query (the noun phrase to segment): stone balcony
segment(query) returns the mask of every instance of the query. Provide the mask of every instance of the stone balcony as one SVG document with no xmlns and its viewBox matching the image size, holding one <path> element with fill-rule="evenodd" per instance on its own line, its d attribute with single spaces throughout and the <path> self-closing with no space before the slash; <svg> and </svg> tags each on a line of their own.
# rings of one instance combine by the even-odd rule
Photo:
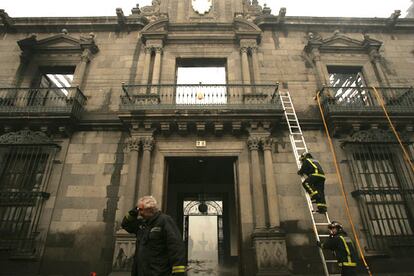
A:
<svg viewBox="0 0 414 276">
<path fill-rule="evenodd" d="M 60 126 L 75 123 L 79 120 L 86 104 L 86 98 L 78 87 L 63 87 L 61 88 L 0 88 L 0 119 L 5 125 L 15 123 L 13 124 L 38 125 L 47 126 L 53 123 Z"/>
<path fill-rule="evenodd" d="M 192 127 L 203 131 L 211 126 L 215 129 L 222 129 L 228 126 L 234 129 L 240 129 L 241 125 L 248 125 L 252 123 L 272 124 L 283 119 L 283 109 L 279 97 L 277 84 L 246 85 L 240 84 L 205 84 L 184 85 L 172 84 L 162 84 L 160 85 L 122 85 L 123 93 L 121 100 L 119 116 L 124 123 L 130 124 L 133 120 L 147 121 L 160 127 L 164 125 L 166 129 L 175 128 L 186 130 Z"/>
<path fill-rule="evenodd" d="M 323 112 L 329 127 L 333 129 L 336 133 L 347 130 L 374 127 L 388 126 L 388 122 L 381 103 L 382 102 L 392 121 L 396 125 L 401 129 L 412 129 L 414 120 L 414 91 L 413 87 L 380 87 L 376 88 L 368 87 L 324 87 L 319 94 Z"/>
</svg>

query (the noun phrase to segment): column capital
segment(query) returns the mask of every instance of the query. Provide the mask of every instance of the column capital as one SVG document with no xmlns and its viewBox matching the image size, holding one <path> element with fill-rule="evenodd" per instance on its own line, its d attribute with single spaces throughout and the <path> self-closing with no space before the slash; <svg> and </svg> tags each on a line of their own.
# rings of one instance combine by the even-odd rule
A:
<svg viewBox="0 0 414 276">
<path fill-rule="evenodd" d="M 154 144 L 155 144 L 154 139 L 152 136 L 145 136 L 140 138 L 142 139 L 141 140 L 144 152 L 145 150 L 148 151 L 152 151 Z"/>
<path fill-rule="evenodd" d="M 126 140 L 126 147 L 130 152 L 135 151 L 139 152 L 140 147 L 140 143 L 141 143 L 139 138 L 137 137 L 131 137 Z"/>
<path fill-rule="evenodd" d="M 162 53 L 163 51 L 163 47 L 161 46 L 154 46 L 153 48 L 156 53 Z"/>
<path fill-rule="evenodd" d="M 247 143 L 250 151 L 257 150 L 259 149 L 260 143 L 260 137 L 256 136 L 252 136 L 247 139 Z"/>
<path fill-rule="evenodd" d="M 240 47 L 240 53 L 243 53 L 241 54 L 246 53 L 248 52 L 248 47 Z"/>
<path fill-rule="evenodd" d="M 372 48 L 372 49 L 369 50 L 369 56 L 371 61 L 374 62 L 378 62 L 380 60 L 381 56 L 377 49 Z"/>
<path fill-rule="evenodd" d="M 145 46 L 145 53 L 147 54 L 151 54 L 152 50 L 153 52 L 153 47 L 151 46 Z"/>
<path fill-rule="evenodd" d="M 85 48 L 81 55 L 81 60 L 82 62 L 86 62 L 86 63 L 90 61 L 91 59 L 92 53 L 90 49 L 86 48 L 86 50 Z"/>
<path fill-rule="evenodd" d="M 314 48 L 311 50 L 312 58 L 312 59 L 314 62 L 321 61 L 321 57 L 320 52 L 318 48 Z"/>
<path fill-rule="evenodd" d="M 265 150 L 271 150 L 272 148 L 273 142 L 274 142 L 272 138 L 270 137 L 262 137 L 261 139 L 261 143 L 264 151 Z"/>
</svg>

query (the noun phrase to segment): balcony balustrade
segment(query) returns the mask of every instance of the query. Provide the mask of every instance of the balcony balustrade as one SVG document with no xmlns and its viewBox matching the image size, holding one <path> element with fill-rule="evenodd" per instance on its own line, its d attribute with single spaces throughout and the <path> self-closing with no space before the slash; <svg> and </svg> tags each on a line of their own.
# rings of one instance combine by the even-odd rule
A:
<svg viewBox="0 0 414 276">
<path fill-rule="evenodd" d="M 262 84 L 258 85 L 224 84 L 190 84 L 186 85 L 170 84 L 163 84 L 159 85 L 122 85 L 124 94 L 121 97 L 121 110 L 128 111 L 151 109 L 224 109 L 247 110 L 251 109 L 258 110 L 276 110 L 283 111 L 279 99 L 277 90 L 279 85 Z"/>
<path fill-rule="evenodd" d="M 56 117 L 58 118 L 67 117 L 79 119 L 83 110 L 83 107 L 86 102 L 86 98 L 78 87 L 67 87 L 59 88 L 55 88 L 0 88 L 0 119 L 10 118 L 14 119 L 23 118 L 49 118 Z"/>
<path fill-rule="evenodd" d="M 380 113 L 384 113 L 372 87 L 324 87 L 321 93 L 321 101 L 325 115 L 334 114 L 346 114 L 350 116 L 360 116 L 358 115 L 376 116 Z M 397 115 L 414 115 L 414 91 L 413 87 L 380 87 L 375 89 L 377 90 L 381 99 L 383 100 L 385 107 L 390 114 Z"/>
<path fill-rule="evenodd" d="M 321 103 L 324 115 L 329 126 L 335 135 L 339 135 L 341 132 L 364 128 L 383 126 L 388 124 L 384 111 L 373 87 L 324 87 L 320 94 Z M 411 87 L 377 87 L 376 90 L 383 104 L 393 123 L 398 125 L 399 129 L 403 129 L 406 127 L 411 127 L 414 116 L 414 89 Z"/>
</svg>

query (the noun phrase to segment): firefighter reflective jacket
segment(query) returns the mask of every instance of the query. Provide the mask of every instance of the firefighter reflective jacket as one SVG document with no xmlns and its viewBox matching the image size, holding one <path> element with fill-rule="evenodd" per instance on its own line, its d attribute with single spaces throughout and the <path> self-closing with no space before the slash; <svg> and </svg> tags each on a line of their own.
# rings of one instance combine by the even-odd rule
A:
<svg viewBox="0 0 414 276">
<path fill-rule="evenodd" d="M 324 172 L 321 166 L 317 160 L 311 159 L 308 158 L 303 161 L 300 169 L 297 173 L 301 175 L 305 174 L 308 176 L 318 176 L 324 178 L 325 178 Z"/>
<path fill-rule="evenodd" d="M 339 266 L 353 267 L 357 267 L 357 257 L 356 253 L 355 248 L 351 240 L 346 234 L 347 233 L 342 232 L 335 235 L 331 235 L 327 241 L 322 244 L 322 248 L 327 249 L 334 250 Z"/>
<path fill-rule="evenodd" d="M 178 228 L 172 218 L 165 214 L 159 212 L 148 221 L 140 220 L 135 217 L 128 215 L 122 220 L 122 226 L 127 232 L 136 234 L 137 238 L 137 243 L 136 250 L 132 272 L 132 276 L 168 276 L 174 274 L 184 275 L 186 262 L 185 257 L 185 248 Z"/>
</svg>

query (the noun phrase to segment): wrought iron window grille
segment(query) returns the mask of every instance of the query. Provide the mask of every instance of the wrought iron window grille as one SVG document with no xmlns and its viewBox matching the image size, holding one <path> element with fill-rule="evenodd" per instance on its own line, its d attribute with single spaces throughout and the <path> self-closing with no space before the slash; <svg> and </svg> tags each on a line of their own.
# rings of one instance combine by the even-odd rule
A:
<svg viewBox="0 0 414 276">
<path fill-rule="evenodd" d="M 389 137 L 388 142 L 378 143 L 374 138 L 370 144 L 368 140 L 362 141 L 354 141 L 342 144 L 346 153 L 354 187 L 352 195 L 358 203 L 360 213 L 367 240 L 367 250 L 382 252 L 394 252 L 398 251 L 398 245 L 403 245 L 414 244 L 414 208 L 413 204 L 414 196 L 414 176 L 412 171 L 402 156 L 400 147 Z M 369 137 L 369 135 L 363 135 L 362 136 Z"/>
<path fill-rule="evenodd" d="M 56 145 L 48 144 L 14 144 L 0 143 L 0 250 L 7 251 L 8 258 L 36 258 L 39 250 L 39 235 L 38 226 L 44 203 L 48 199 L 50 195 L 47 191 L 47 185 L 52 168 L 54 157 L 58 148 Z M 8 141 L 4 137 L 0 137 L 2 142 Z"/>
</svg>

